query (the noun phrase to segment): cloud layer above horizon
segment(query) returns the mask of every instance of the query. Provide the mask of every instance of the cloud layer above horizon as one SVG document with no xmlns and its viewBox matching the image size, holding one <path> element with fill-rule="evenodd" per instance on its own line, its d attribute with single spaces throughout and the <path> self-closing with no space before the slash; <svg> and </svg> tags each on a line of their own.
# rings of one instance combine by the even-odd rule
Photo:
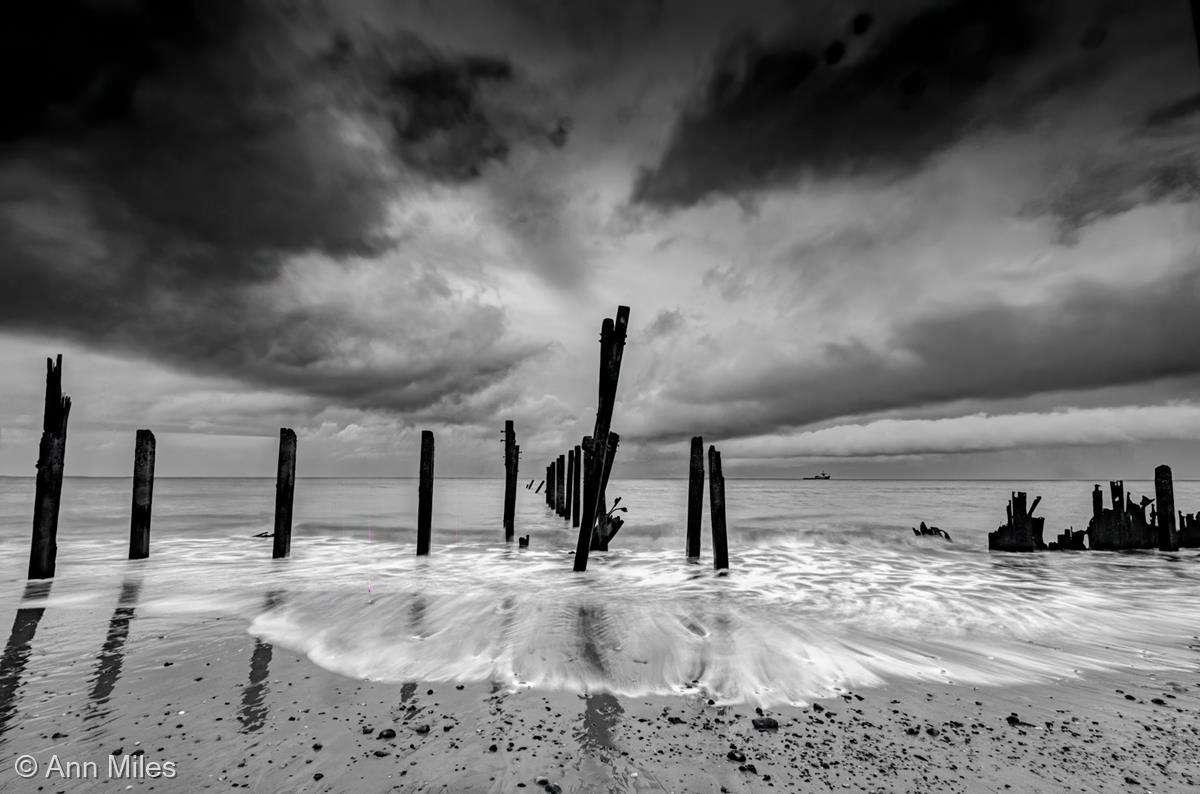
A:
<svg viewBox="0 0 1200 794">
<path fill-rule="evenodd" d="M 945 455 L 962 462 L 991 450 L 1129 443 L 1149 439 L 1197 439 L 1190 404 L 1200 377 L 1200 67 L 1187 2 L 938 0 L 741 3 L 623 0 L 579 6 L 528 0 L 493 2 L 60 0 L 8 9 L 0 40 L 5 106 L 0 133 L 0 364 L 7 373 L 0 397 L 21 409 L 0 418 L 0 473 L 24 471 L 24 439 L 38 423 L 40 357 L 68 349 L 67 384 L 86 432 L 115 434 L 151 422 L 183 437 L 264 438 L 290 423 L 326 451 L 329 473 L 382 473 L 422 426 L 453 440 L 456 471 L 489 474 L 499 426 L 516 418 L 527 459 L 546 457 L 591 431 L 598 323 L 622 302 L 634 309 L 615 422 L 632 473 L 674 472 L 679 443 L 698 433 L 788 473 L 810 461 L 894 458 L 898 473 L 912 456 Z"/>
</svg>

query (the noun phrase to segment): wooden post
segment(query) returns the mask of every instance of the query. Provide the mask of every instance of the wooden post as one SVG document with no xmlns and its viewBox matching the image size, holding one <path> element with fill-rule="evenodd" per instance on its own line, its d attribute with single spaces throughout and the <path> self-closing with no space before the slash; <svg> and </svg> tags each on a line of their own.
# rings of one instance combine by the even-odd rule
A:
<svg viewBox="0 0 1200 794">
<path fill-rule="evenodd" d="M 420 467 L 418 497 L 417 555 L 429 555 L 431 538 L 432 507 L 434 476 L 434 436 L 432 431 L 423 430 L 421 438 Z"/>
<path fill-rule="evenodd" d="M 687 557 L 698 558 L 701 553 L 702 514 L 704 482 L 704 460 L 703 441 L 701 436 L 691 438 L 687 523 Z"/>
<path fill-rule="evenodd" d="M 574 570 L 578 572 L 585 571 L 593 533 L 597 518 L 601 493 L 600 485 L 607 451 L 605 442 L 609 435 L 629 317 L 629 307 L 619 305 L 615 321 L 607 317 L 602 324 L 597 413 L 595 428 L 592 435 L 594 450 L 588 472 L 595 484 L 589 488 L 592 492 L 582 505 L 581 517 L 574 564 Z"/>
<path fill-rule="evenodd" d="M 713 541 L 714 570 L 723 570 L 729 568 L 727 541 L 723 473 L 721 463 L 721 453 L 713 446 L 709 446 L 709 462 L 710 507 Z"/>
<path fill-rule="evenodd" d="M 1099 484 L 1095 484 L 1092 494 L 1092 513 L 1093 519 L 1099 519 L 1103 511 L 1103 493 Z"/>
<path fill-rule="evenodd" d="M 1161 465 L 1155 468 L 1155 485 L 1158 532 L 1158 549 L 1164 551 L 1177 551 L 1179 547 L 1179 535 L 1176 523 L 1173 489 L 1172 473 L 1170 467 L 1166 465 Z"/>
<path fill-rule="evenodd" d="M 569 448 L 566 454 L 567 462 L 564 507 L 562 517 L 569 522 L 571 515 L 571 507 L 573 496 L 573 488 L 576 464 L 574 456 L 574 448 Z"/>
<path fill-rule="evenodd" d="M 35 487 L 35 500 L 28 579 L 45 579 L 54 577 L 57 551 L 56 539 L 65 456 L 66 433 L 71 403 L 70 398 L 62 394 L 62 357 L 60 353 L 54 362 L 47 358 L 47 373 L 43 428 L 40 444 Z"/>
<path fill-rule="evenodd" d="M 566 473 L 566 466 L 565 455 L 559 455 L 557 460 L 556 469 L 556 478 L 555 509 L 558 516 L 562 517 L 564 513 Z"/>
<path fill-rule="evenodd" d="M 505 483 L 503 517 L 503 525 L 506 542 L 512 542 L 515 532 L 514 524 L 515 510 L 516 488 L 518 473 L 517 448 L 515 442 L 514 422 L 506 419 L 505 426 Z"/>
<path fill-rule="evenodd" d="M 129 559 L 146 559 L 149 555 L 149 547 L 156 439 L 150 429 L 138 429 L 136 435 L 132 499 Z"/>
<path fill-rule="evenodd" d="M 608 481 L 620 438 L 619 433 L 609 432 L 604 468 L 601 477 L 597 502 L 599 506 L 597 510 L 597 527 L 592 536 L 591 550 L 608 551 L 609 529 L 607 522 L 608 506 L 606 492 Z"/>
<path fill-rule="evenodd" d="M 543 479 L 538 485 L 536 490 L 534 492 L 535 494 L 540 493 L 542 489 L 545 484 L 546 480 Z"/>
<path fill-rule="evenodd" d="M 547 469 L 547 478 L 546 493 L 547 505 L 553 509 L 555 504 L 555 496 L 554 492 L 556 483 L 556 475 L 555 468 L 557 464 L 557 460 L 552 460 L 550 465 Z"/>
<path fill-rule="evenodd" d="M 572 491 L 572 523 L 573 527 L 578 527 L 580 523 L 581 485 L 581 479 L 583 464 L 582 449 L 580 445 L 576 445 L 573 451 L 575 462 L 574 475 Z"/>
<path fill-rule="evenodd" d="M 294 487 L 297 447 L 297 436 L 291 428 L 281 428 L 277 478 L 277 485 L 273 548 L 273 558 L 284 558 L 290 555 Z"/>
</svg>

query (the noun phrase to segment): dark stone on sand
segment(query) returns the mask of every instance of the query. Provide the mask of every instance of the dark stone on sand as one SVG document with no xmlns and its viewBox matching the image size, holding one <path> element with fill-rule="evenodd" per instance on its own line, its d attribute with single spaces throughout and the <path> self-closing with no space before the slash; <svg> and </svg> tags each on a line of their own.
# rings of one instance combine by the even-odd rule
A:
<svg viewBox="0 0 1200 794">
<path fill-rule="evenodd" d="M 377 738 L 386 740 L 388 739 L 392 739 L 396 737 L 396 731 L 391 728 L 386 728 L 381 730 L 377 736 Z"/>
<path fill-rule="evenodd" d="M 323 747 L 323 745 L 319 743 L 314 743 L 312 746 L 313 751 L 320 751 Z"/>
<path fill-rule="evenodd" d="M 757 770 L 756 766 L 752 763 L 748 763 L 741 767 L 742 770 L 753 774 L 757 774 Z"/>
<path fill-rule="evenodd" d="M 727 759 L 731 761 L 738 762 L 743 762 L 746 760 L 746 756 L 742 752 L 735 750 L 730 750 L 727 754 Z"/>
<path fill-rule="evenodd" d="M 668 716 L 668 722 L 672 724 L 680 724 L 684 722 L 684 720 L 676 716 Z"/>
<path fill-rule="evenodd" d="M 380 749 L 373 752 L 376 757 L 386 757 L 390 755 L 388 751 Z"/>
<path fill-rule="evenodd" d="M 370 735 L 373 731 L 373 726 L 365 725 L 361 728 L 362 735 Z"/>
<path fill-rule="evenodd" d="M 549 784 L 549 779 L 543 776 L 539 776 L 539 777 L 535 779 L 535 784 L 543 787 Z"/>
<path fill-rule="evenodd" d="M 760 717 L 758 718 L 753 718 L 752 721 L 753 726 L 758 730 L 762 731 L 769 730 L 777 730 L 779 725 L 776 719 L 771 717 Z"/>
<path fill-rule="evenodd" d="M 561 794 L 562 788 L 557 784 L 549 783 L 544 786 L 545 791 L 549 794 Z"/>
<path fill-rule="evenodd" d="M 919 735 L 920 731 L 918 727 L 911 727 L 906 730 L 906 735 Z"/>
<path fill-rule="evenodd" d="M 494 753 L 498 751 L 498 746 L 495 744 L 493 744 L 489 746 L 488 751 Z"/>
<path fill-rule="evenodd" d="M 313 774 L 313 779 L 314 781 L 318 781 L 322 780 L 324 776 L 323 773 L 318 773 Z"/>
<path fill-rule="evenodd" d="M 59 732 L 55 732 L 51 737 L 53 739 L 69 738 L 67 734 Z"/>
<path fill-rule="evenodd" d="M 416 733 L 421 734 L 426 734 L 430 732 L 430 725 L 426 724 L 423 724 L 418 726 L 414 729 Z"/>
<path fill-rule="evenodd" d="M 1132 785 L 1140 785 L 1139 781 L 1129 776 L 1125 776 L 1123 781 L 1127 784 Z"/>
</svg>

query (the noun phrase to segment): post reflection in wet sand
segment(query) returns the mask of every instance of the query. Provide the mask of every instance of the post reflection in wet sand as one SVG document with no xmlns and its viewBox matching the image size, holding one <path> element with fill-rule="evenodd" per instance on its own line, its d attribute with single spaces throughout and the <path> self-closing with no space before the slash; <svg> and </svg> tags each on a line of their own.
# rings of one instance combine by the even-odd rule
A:
<svg viewBox="0 0 1200 794">
<path fill-rule="evenodd" d="M 265 704 L 267 689 L 266 680 L 269 675 L 269 669 L 273 648 L 271 644 L 256 638 L 252 657 L 248 684 L 243 690 L 242 703 L 239 711 L 238 720 L 241 726 L 239 733 L 248 733 L 260 730 L 265 725 L 268 710 Z M 271 611 L 283 602 L 283 594 L 277 591 L 273 591 L 267 594 L 263 611 Z"/>
<path fill-rule="evenodd" d="M 117 606 L 111 617 L 105 641 L 97 658 L 97 667 L 90 680 L 92 687 L 89 693 L 89 707 L 84 714 L 84 721 L 105 717 L 109 712 L 105 707 L 122 672 L 126 643 L 141 587 L 141 580 L 127 579 L 123 583 Z"/>
<path fill-rule="evenodd" d="M 45 610 L 44 606 L 20 607 L 16 613 L 10 635 L 0 662 L 0 737 L 4 736 L 16 711 L 16 699 L 22 676 L 30 654 L 32 641 L 39 623 Z M 49 595 L 52 582 L 48 581 L 31 581 L 26 584 L 23 600 L 44 599 Z"/>
</svg>

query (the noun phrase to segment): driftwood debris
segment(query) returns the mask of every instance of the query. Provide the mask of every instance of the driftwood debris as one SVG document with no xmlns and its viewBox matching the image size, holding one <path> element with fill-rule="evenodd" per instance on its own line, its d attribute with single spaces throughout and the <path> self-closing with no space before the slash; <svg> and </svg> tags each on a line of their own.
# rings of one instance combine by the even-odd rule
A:
<svg viewBox="0 0 1200 794">
<path fill-rule="evenodd" d="M 45 579 L 54 577 L 57 548 L 56 541 L 65 457 L 66 436 L 71 400 L 62 393 L 62 357 L 60 353 L 54 361 L 47 359 L 47 371 L 43 431 L 40 444 L 35 487 L 35 500 L 30 557 L 28 571 L 28 579 Z"/>
<path fill-rule="evenodd" d="M 290 555 L 292 521 L 294 497 L 295 473 L 297 449 L 297 437 L 293 429 L 281 427 L 277 476 L 275 513 L 273 543 L 273 558 L 284 558 Z"/>
<path fill-rule="evenodd" d="M 912 528 L 915 535 L 920 536 L 936 536 L 943 537 L 946 541 L 950 541 L 951 539 L 948 533 L 937 527 L 930 527 L 926 525 L 926 522 L 922 521 L 919 527 Z"/>
<path fill-rule="evenodd" d="M 146 559 L 149 555 L 149 547 L 156 441 L 153 432 L 148 429 L 139 429 L 136 434 L 132 496 L 129 559 Z"/>
<path fill-rule="evenodd" d="M 1045 517 L 1034 517 L 1033 513 L 1040 502 L 1041 497 L 1037 497 L 1032 506 L 1027 507 L 1027 494 L 1023 492 L 1012 492 L 1007 508 L 1007 523 L 988 535 L 988 546 L 991 551 L 1031 552 L 1047 549 L 1042 537 Z"/>
</svg>

